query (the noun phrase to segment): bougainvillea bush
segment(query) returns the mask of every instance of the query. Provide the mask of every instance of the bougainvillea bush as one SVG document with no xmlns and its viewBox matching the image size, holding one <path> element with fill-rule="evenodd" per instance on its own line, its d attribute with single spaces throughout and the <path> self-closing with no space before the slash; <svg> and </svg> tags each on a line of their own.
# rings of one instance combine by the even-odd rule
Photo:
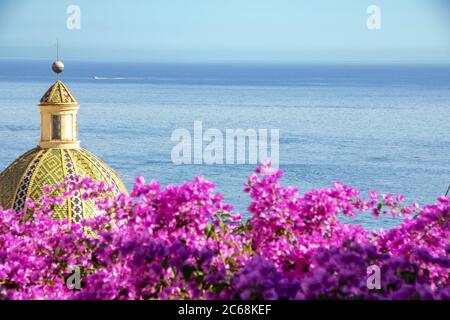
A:
<svg viewBox="0 0 450 320">
<path fill-rule="evenodd" d="M 111 198 L 111 191 L 101 182 L 96 183 L 80 177 L 46 188 L 46 193 L 38 203 L 28 200 L 26 213 L 0 209 L 0 298 L 5 299 L 450 299 L 449 281 L 450 198 L 440 196 L 435 204 L 420 207 L 415 203 L 406 206 L 401 195 L 379 195 L 372 191 L 366 200 L 353 188 L 337 183 L 331 187 L 301 194 L 294 188 L 284 187 L 278 182 L 283 174 L 264 163 L 249 177 L 244 190 L 251 198 L 246 221 L 228 205 L 224 204 L 222 196 L 214 191 L 214 184 L 200 177 L 182 185 L 163 188 L 157 181 L 146 182 L 139 177 L 129 195 L 122 194 Z M 78 224 L 51 219 L 53 210 L 76 190 L 80 190 L 84 199 L 95 201 L 102 214 L 93 219 L 87 219 Z M 381 215 L 393 215 L 404 219 L 400 226 L 384 231 L 369 231 L 355 225 L 341 223 L 337 215 L 352 217 L 368 210 L 375 218 Z M 372 265 L 379 269 L 379 283 L 374 287 L 368 286 L 368 270 Z M 81 289 L 71 289 L 67 280 L 74 270 L 80 270 Z"/>
</svg>

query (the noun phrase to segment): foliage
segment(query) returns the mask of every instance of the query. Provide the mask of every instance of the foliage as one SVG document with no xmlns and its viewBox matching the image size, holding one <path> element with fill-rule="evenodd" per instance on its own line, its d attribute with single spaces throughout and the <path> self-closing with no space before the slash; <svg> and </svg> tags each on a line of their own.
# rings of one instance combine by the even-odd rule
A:
<svg viewBox="0 0 450 320">
<path fill-rule="evenodd" d="M 450 236 L 450 198 L 440 197 L 435 204 L 420 207 L 415 203 L 405 207 L 403 196 L 381 195 L 371 192 L 368 200 L 362 199 L 356 189 L 337 183 L 323 190 L 312 190 L 302 195 L 294 188 L 284 187 L 278 182 L 283 174 L 264 163 L 249 177 L 244 190 L 251 198 L 247 222 L 228 205 L 223 204 L 223 197 L 214 191 L 214 185 L 200 176 L 179 186 L 171 185 L 163 189 L 157 181 L 146 182 L 140 176 L 129 195 L 122 194 L 114 198 L 104 183 L 78 177 L 61 185 L 46 187 L 46 193 L 38 203 L 27 199 L 27 213 L 0 209 L 0 298 L 7 299 L 449 299 Z M 78 224 L 50 219 L 54 208 L 64 203 L 76 190 L 80 190 L 83 198 L 95 202 L 102 214 Z M 376 217 L 383 214 L 404 218 L 401 226 L 385 231 L 370 232 L 359 226 L 341 223 L 337 215 L 352 217 L 363 212 L 370 212 Z M 381 289 L 369 290 L 367 286 L 367 266 L 376 265 L 381 269 Z M 75 266 L 80 267 L 82 279 L 81 290 L 69 290 L 65 280 Z"/>
</svg>

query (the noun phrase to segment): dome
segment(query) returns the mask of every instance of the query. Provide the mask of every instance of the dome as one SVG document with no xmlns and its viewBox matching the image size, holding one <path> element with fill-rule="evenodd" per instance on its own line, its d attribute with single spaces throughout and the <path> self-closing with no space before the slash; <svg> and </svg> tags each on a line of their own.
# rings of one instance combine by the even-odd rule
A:
<svg viewBox="0 0 450 320">
<path fill-rule="evenodd" d="M 103 181 L 108 187 L 112 187 L 114 195 L 128 192 L 117 174 L 96 156 L 85 149 L 81 148 L 78 138 L 78 111 L 79 107 L 75 97 L 64 83 L 58 78 L 42 97 L 39 104 L 41 124 L 41 138 L 37 147 L 29 151 L 17 159 L 0 174 L 0 206 L 18 211 L 25 209 L 26 199 L 30 198 L 35 201 L 39 200 L 44 193 L 44 186 L 53 187 L 54 183 L 64 184 L 65 177 L 72 178 L 77 175 L 83 178 L 89 178 L 96 182 Z M 98 209 L 94 202 L 88 199 L 83 201 L 80 192 L 75 192 L 64 204 L 55 207 L 53 218 L 58 219 L 68 218 L 72 222 L 78 223 L 82 218 L 89 218 L 97 215 Z M 63 69 L 63 63 L 58 60 L 53 71 L 59 74 Z"/>
<path fill-rule="evenodd" d="M 72 178 L 76 175 L 90 178 L 95 181 L 103 181 L 109 186 L 113 186 L 114 195 L 127 191 L 117 174 L 102 161 L 92 153 L 82 148 L 67 149 L 59 148 L 49 148 L 45 149 L 38 147 L 29 151 L 17 159 L 0 174 L 0 205 L 5 208 L 12 208 L 17 211 L 25 208 L 25 199 L 30 198 L 36 201 L 43 195 L 43 188 L 46 184 L 51 187 L 56 183 L 64 183 L 64 177 Z M 88 218 L 96 215 L 97 208 L 91 200 L 82 200 L 81 195 L 79 191 L 62 205 L 55 208 L 53 218 L 60 219 L 68 217 L 70 221 L 77 223 L 83 218 Z"/>
</svg>

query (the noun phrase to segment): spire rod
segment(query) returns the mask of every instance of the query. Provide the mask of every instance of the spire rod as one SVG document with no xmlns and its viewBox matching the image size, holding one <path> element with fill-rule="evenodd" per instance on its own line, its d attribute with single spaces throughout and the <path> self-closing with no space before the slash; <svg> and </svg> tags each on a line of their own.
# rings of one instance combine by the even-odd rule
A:
<svg viewBox="0 0 450 320">
<path fill-rule="evenodd" d="M 55 60 L 59 61 L 60 59 L 59 43 L 58 39 L 56 39 L 56 46 L 57 54 L 56 58 L 58 58 Z"/>
<path fill-rule="evenodd" d="M 59 42 L 57 38 L 56 41 L 56 61 L 60 61 L 59 55 L 60 57 L 59 50 Z M 56 73 L 57 80 L 59 80 L 59 73 Z"/>
</svg>

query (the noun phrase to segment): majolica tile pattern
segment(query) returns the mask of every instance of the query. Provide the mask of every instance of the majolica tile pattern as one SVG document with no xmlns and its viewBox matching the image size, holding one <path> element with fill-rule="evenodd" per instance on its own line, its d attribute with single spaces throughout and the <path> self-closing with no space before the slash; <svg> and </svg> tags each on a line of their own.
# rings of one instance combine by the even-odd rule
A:
<svg viewBox="0 0 450 320">
<path fill-rule="evenodd" d="M 42 97 L 39 104 L 48 104 L 52 105 L 57 104 L 72 104 L 77 103 L 76 99 L 68 88 L 65 84 L 58 80 L 47 90 L 47 91 Z"/>
</svg>

